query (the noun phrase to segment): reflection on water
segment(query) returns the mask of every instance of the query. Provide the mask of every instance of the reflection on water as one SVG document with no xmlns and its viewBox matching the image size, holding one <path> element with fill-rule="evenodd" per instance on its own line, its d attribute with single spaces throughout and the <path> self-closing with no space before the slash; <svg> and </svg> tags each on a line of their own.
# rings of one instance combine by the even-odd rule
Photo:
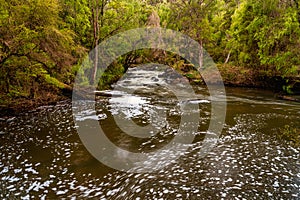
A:
<svg viewBox="0 0 300 200">
<path fill-rule="evenodd" d="M 162 148 L 176 135 L 181 114 L 180 104 L 185 103 L 199 104 L 200 115 L 198 132 L 194 133 L 196 137 L 189 149 L 178 159 L 171 162 L 168 166 L 153 173 L 145 173 L 141 174 L 120 172 L 103 165 L 89 154 L 78 137 L 73 120 L 70 102 L 63 102 L 58 105 L 42 107 L 16 117 L 0 119 L 0 195 L 1 199 L 19 198 L 26 199 L 35 198 L 48 199 L 70 197 L 109 199 L 241 199 L 300 199 L 300 169 L 299 148 L 277 139 L 281 128 L 288 124 L 293 127 L 300 127 L 300 104 L 275 100 L 270 92 L 256 90 L 232 88 L 228 89 L 228 104 L 226 122 L 222 135 L 216 146 L 205 158 L 200 158 L 199 153 L 210 116 L 210 102 L 206 92 L 201 92 L 191 99 L 181 103 L 171 94 L 166 94 L 168 89 L 144 85 L 142 89 L 133 94 L 123 93 L 115 96 L 98 98 L 96 106 L 98 110 L 82 110 L 81 121 L 97 120 L 107 132 L 107 136 L 117 145 L 128 150 L 138 152 L 150 152 Z M 159 129 L 158 133 L 149 134 L 148 138 L 138 138 L 125 134 L 117 127 L 113 115 L 121 112 L 137 124 L 145 127 L 151 123 Z M 167 150 L 155 156 L 159 159 L 172 158 L 174 151 Z M 156 120 L 153 116 L 162 111 L 167 120 Z M 165 95 L 155 95 L 157 90 L 165 92 Z M 126 158 L 124 154 L 120 153 L 119 158 Z"/>
</svg>

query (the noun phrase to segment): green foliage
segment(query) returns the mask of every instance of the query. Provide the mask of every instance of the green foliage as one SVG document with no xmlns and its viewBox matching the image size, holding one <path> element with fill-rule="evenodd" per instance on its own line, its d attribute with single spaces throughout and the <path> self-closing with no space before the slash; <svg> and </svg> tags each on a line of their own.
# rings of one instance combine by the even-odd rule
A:
<svg viewBox="0 0 300 200">
<path fill-rule="evenodd" d="M 115 63 L 111 65 L 103 72 L 101 72 L 101 78 L 98 84 L 98 89 L 102 90 L 105 89 L 111 89 L 111 85 L 114 83 L 115 83 L 121 78 L 125 71 L 124 66 L 119 63 Z"/>
<path fill-rule="evenodd" d="M 206 0 L 202 1 L 189 1 L 187 2 L 177 1 L 171 4 L 170 7 L 172 11 L 170 19 L 173 25 L 170 25 L 170 28 L 176 29 L 182 32 L 187 34 L 207 48 L 210 46 L 210 43 L 213 39 L 214 35 L 213 26 L 212 22 L 217 13 L 217 5 L 218 7 L 217 1 L 213 0 Z"/>
<path fill-rule="evenodd" d="M 150 12 L 149 8 L 144 4 L 139 1 L 135 0 L 115 0 L 109 2 L 104 10 L 100 33 L 100 40 L 103 40 L 113 35 L 123 31 L 144 26 L 147 17 Z"/>
<path fill-rule="evenodd" d="M 11 1 L 5 2 L 1 0 L 0 11 L 5 14 L 0 18 L 0 56 L 0 71 L 1 89 L 10 96 L 31 96 L 39 90 L 43 90 L 42 86 L 43 77 L 46 73 L 49 81 L 55 78 L 63 80 L 65 76 L 70 70 L 75 60 L 72 54 L 76 51 L 76 47 L 73 41 L 73 32 L 62 27 L 64 23 L 58 16 L 60 10 L 60 6 L 56 0 L 45 0 Z"/>
<path fill-rule="evenodd" d="M 49 74 L 46 74 L 45 73 L 44 78 L 46 82 L 47 83 L 53 85 L 58 88 L 62 89 L 66 88 L 66 85 L 55 78 L 51 77 Z"/>
<path fill-rule="evenodd" d="M 279 139 L 287 141 L 293 145 L 296 145 L 294 146 L 299 147 L 300 145 L 300 129 L 298 128 L 292 127 L 288 125 L 285 125 L 284 128 L 282 128 L 279 135 Z"/>
<path fill-rule="evenodd" d="M 292 90 L 292 86 L 290 85 L 283 85 L 283 91 L 284 91 L 289 94 L 293 94 Z"/>
<path fill-rule="evenodd" d="M 75 75 L 76 75 L 77 80 L 76 81 L 83 86 L 88 86 L 89 84 L 89 77 L 87 77 L 85 71 L 89 71 L 92 67 L 92 63 L 87 59 L 83 60 L 85 61 L 80 62 L 73 66 L 72 70 L 72 74 Z"/>
<path fill-rule="evenodd" d="M 270 76 L 277 76 L 286 77 L 294 75 L 296 71 L 296 66 L 300 66 L 300 60 L 298 56 L 300 52 L 298 47 L 300 42 L 300 25 L 297 16 L 297 9 L 289 5 L 289 2 L 282 2 L 278 0 L 256 1 L 247 0 L 249 1 L 243 1 L 242 3 L 233 16 L 233 22 L 231 28 L 233 39 L 229 42 L 231 42 L 238 59 L 236 64 L 252 67 Z"/>
<path fill-rule="evenodd" d="M 89 1 L 87 0 L 61 0 L 62 2 L 62 9 L 60 13 L 60 16 L 66 24 L 65 26 L 76 34 L 75 40 L 80 43 L 84 46 L 89 47 L 92 45 L 90 40 L 92 28 L 90 17 L 92 14 L 91 8 L 89 6 Z"/>
<path fill-rule="evenodd" d="M 175 0 L 170 1 L 162 0 L 29 0 L 24 1 L 16 0 L 0 0 L 0 95 L 12 98 L 18 97 L 27 98 L 35 97 L 44 94 L 40 91 L 62 89 L 73 83 L 75 75 L 79 75 L 82 85 L 91 85 L 90 77 L 85 74 L 92 74 L 101 78 L 98 86 L 103 89 L 118 79 L 127 68 L 150 61 L 155 61 L 172 66 L 183 73 L 191 79 L 200 79 L 200 76 L 190 69 L 187 62 L 171 54 L 157 50 L 139 50 L 122 56 L 104 72 L 96 70 L 97 60 L 93 60 L 88 63 L 82 63 L 84 56 L 100 43 L 109 37 L 123 31 L 135 28 L 146 27 L 151 13 L 157 13 L 160 19 L 160 26 L 179 31 L 188 35 L 200 43 L 210 54 L 219 65 L 226 79 L 233 83 L 250 82 L 256 79 L 245 76 L 252 76 L 272 78 L 278 80 L 282 79 L 287 82 L 282 87 L 284 91 L 291 92 L 295 81 L 299 81 L 300 49 L 300 20 L 299 1 L 263 0 L 200 0 L 183 1 Z"/>
</svg>

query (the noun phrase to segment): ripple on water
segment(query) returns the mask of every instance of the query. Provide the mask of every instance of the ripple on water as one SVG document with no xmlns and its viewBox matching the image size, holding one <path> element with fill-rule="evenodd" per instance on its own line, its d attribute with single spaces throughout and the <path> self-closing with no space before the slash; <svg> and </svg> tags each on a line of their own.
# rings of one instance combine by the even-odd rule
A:
<svg viewBox="0 0 300 200">
<path fill-rule="evenodd" d="M 95 161 L 85 150 L 77 135 L 73 121 L 70 105 L 47 107 L 20 117 L 11 119 L 7 121 L 0 120 L 1 128 L 5 123 L 5 131 L 2 127 L 0 132 L 6 132 L 1 136 L 0 155 L 0 182 L 1 198 L 17 197 L 23 199 L 39 198 L 43 199 L 60 198 L 81 198 L 116 199 L 210 199 L 252 199 L 256 198 L 265 199 L 275 198 L 290 199 L 299 199 L 300 182 L 299 161 L 299 149 L 285 144 L 275 138 L 272 134 L 276 129 L 269 130 L 269 134 L 265 133 L 270 121 L 300 121 L 298 116 L 289 116 L 263 113 L 257 114 L 237 114 L 231 124 L 227 124 L 223 134 L 216 146 L 205 158 L 199 157 L 199 151 L 203 142 L 198 141 L 189 148 L 188 152 L 184 152 L 180 158 L 163 169 L 159 169 L 154 173 L 146 173 L 140 174 L 119 172 L 109 169 Z M 165 141 L 167 137 L 153 138 L 151 142 L 144 142 L 140 147 L 148 146 L 154 150 L 159 140 Z M 161 159 L 174 156 L 171 151 L 165 151 L 160 154 L 155 154 Z M 204 135 L 203 131 L 198 133 Z M 170 132 L 171 135 L 177 132 Z"/>
</svg>

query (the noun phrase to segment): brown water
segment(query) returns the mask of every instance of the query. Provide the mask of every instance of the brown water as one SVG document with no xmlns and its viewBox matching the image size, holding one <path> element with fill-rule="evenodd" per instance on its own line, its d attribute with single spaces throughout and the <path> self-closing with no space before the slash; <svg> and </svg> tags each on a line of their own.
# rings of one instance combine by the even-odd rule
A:
<svg viewBox="0 0 300 200">
<path fill-rule="evenodd" d="M 163 168 L 153 172 L 140 174 L 127 172 L 122 172 L 109 168 L 95 159 L 87 151 L 79 138 L 73 120 L 71 102 L 62 102 L 55 106 L 48 106 L 24 113 L 19 116 L 0 119 L 0 199 L 37 199 L 78 198 L 117 199 L 300 199 L 300 164 L 299 155 L 300 149 L 277 137 L 281 129 L 286 125 L 300 128 L 300 104 L 276 100 L 271 92 L 251 89 L 227 88 L 227 115 L 222 134 L 216 146 L 210 151 L 206 157 L 201 158 L 198 153 L 205 135 L 210 116 L 210 102 L 205 89 L 199 87 L 197 93 L 201 99 L 196 101 L 191 98 L 190 103 L 198 104 L 201 114 L 198 132 L 194 133 L 196 137 L 190 148 L 178 159 Z M 86 110 L 83 114 L 81 120 L 98 120 L 108 136 L 117 146 L 137 152 L 146 151 L 154 151 L 164 146 L 176 133 L 180 119 L 180 111 L 175 98 L 166 95 L 158 95 L 164 92 L 162 88 L 150 86 L 146 84 L 141 89 L 148 92 L 137 92 L 133 95 L 123 94 L 111 97 L 100 97 L 97 101 L 97 119 L 92 118 L 94 110 Z M 127 117 L 133 119 L 138 125 L 147 124 L 155 114 L 155 110 L 164 109 L 169 111 L 168 121 L 161 132 L 146 139 L 137 140 L 121 133 L 114 122 L 113 115 L 119 112 L 124 112 Z M 171 156 L 169 151 L 159 155 L 163 159 Z M 164 122 L 154 120 L 154 125 Z M 149 93 L 149 88 L 154 91 Z"/>
</svg>

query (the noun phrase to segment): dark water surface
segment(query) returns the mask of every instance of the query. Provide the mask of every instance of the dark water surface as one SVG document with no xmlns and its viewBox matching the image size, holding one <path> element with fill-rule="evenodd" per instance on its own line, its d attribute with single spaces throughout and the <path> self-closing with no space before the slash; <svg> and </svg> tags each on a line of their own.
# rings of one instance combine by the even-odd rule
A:
<svg viewBox="0 0 300 200">
<path fill-rule="evenodd" d="M 300 149 L 277 137 L 281 130 L 286 125 L 300 128 L 300 104 L 276 100 L 271 92 L 251 89 L 227 88 L 227 114 L 223 132 L 216 146 L 210 151 L 206 157 L 201 158 L 198 153 L 205 135 L 210 118 L 210 100 L 204 88 L 197 88 L 198 99 L 190 99 L 190 103 L 198 104 L 200 113 L 198 132 L 195 132 L 195 140 L 188 150 L 178 159 L 163 168 L 151 173 L 139 173 L 122 172 L 109 168 L 92 157 L 80 140 L 73 120 L 71 102 L 62 102 L 55 106 L 42 107 L 16 117 L 0 119 L 0 199 L 37 199 L 78 198 L 117 199 L 300 199 L 300 162 L 299 155 Z M 174 96 L 165 89 L 151 83 L 142 86 L 133 94 L 122 93 L 112 97 L 98 97 L 97 104 L 96 120 L 94 110 L 86 110 L 82 112 L 81 121 L 97 120 L 110 139 L 118 146 L 131 151 L 140 152 L 154 151 L 166 145 L 176 133 L 181 113 L 178 102 Z M 114 121 L 113 115 L 121 113 L 140 125 L 152 123 L 156 126 L 165 128 L 155 135 L 149 134 L 149 138 L 136 140 L 120 132 Z M 168 121 L 155 118 L 157 110 L 168 110 Z M 162 159 L 173 156 L 167 151 L 159 155 Z M 126 159 L 126 155 L 120 154 L 118 159 Z M 142 74 L 141 70 L 131 73 Z M 136 76 L 136 81 L 142 81 Z"/>
</svg>

